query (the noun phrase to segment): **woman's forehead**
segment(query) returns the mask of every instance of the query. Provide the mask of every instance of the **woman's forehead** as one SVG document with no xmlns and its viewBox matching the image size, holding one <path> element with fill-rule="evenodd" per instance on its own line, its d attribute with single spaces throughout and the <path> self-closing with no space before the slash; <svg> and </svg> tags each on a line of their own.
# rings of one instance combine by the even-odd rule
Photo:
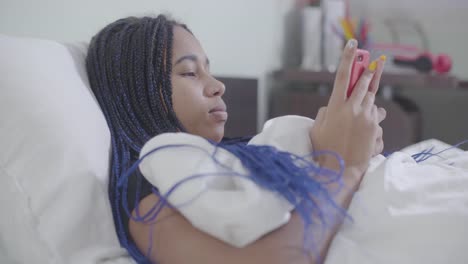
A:
<svg viewBox="0 0 468 264">
<path fill-rule="evenodd" d="M 205 58 L 207 57 L 199 41 L 194 37 L 195 36 L 180 26 L 174 26 L 173 47 L 173 60 L 177 60 L 179 56 L 194 55 L 200 58 Z"/>
</svg>

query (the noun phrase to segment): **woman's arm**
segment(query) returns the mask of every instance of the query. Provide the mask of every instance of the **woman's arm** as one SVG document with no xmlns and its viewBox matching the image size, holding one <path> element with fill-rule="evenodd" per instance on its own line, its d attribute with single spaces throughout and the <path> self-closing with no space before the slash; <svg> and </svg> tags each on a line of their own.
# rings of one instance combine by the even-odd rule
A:
<svg viewBox="0 0 468 264">
<path fill-rule="evenodd" d="M 289 222 L 277 230 L 273 231 L 251 244 L 243 248 L 237 248 L 229 245 L 195 228 L 183 216 L 173 209 L 166 207 L 158 217 L 158 222 L 152 226 L 130 220 L 129 224 L 130 234 L 141 252 L 146 253 L 151 243 L 152 246 L 150 259 L 155 263 L 184 264 L 188 263 L 195 264 L 236 264 L 240 263 L 247 264 L 306 264 L 317 263 L 316 261 L 325 257 L 331 242 L 342 221 L 341 215 L 324 234 L 321 226 L 309 226 L 311 234 L 321 234 L 323 238 L 313 251 L 304 252 L 303 247 L 304 229 L 302 220 L 298 214 L 293 212 L 292 216 Z M 354 192 L 357 188 L 361 175 L 358 175 L 356 170 L 346 169 L 347 186 L 336 198 L 335 202 L 344 208 L 348 207 Z M 139 205 L 141 215 L 151 208 L 158 200 L 157 196 L 152 194 L 143 199 Z"/>
<path fill-rule="evenodd" d="M 237 248 L 229 245 L 195 228 L 180 214 L 176 211 L 165 207 L 159 217 L 160 221 L 152 226 L 130 221 L 130 233 L 140 251 L 146 253 L 150 244 L 150 233 L 153 240 L 150 259 L 155 263 L 170 264 L 217 264 L 221 263 L 230 264 L 238 263 L 251 264 L 288 263 L 301 264 L 312 263 L 307 255 L 302 254 L 300 250 L 302 245 L 302 224 L 299 216 L 294 214 L 289 222 L 285 225 L 244 248 Z M 153 206 L 158 199 L 155 195 L 149 195 L 140 202 L 140 210 L 144 211 Z"/>
</svg>

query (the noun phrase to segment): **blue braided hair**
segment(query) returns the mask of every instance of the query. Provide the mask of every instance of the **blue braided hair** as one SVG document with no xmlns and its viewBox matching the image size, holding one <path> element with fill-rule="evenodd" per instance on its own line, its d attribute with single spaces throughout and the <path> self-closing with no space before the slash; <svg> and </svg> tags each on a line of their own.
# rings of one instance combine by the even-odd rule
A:
<svg viewBox="0 0 468 264">
<path fill-rule="evenodd" d="M 154 136 L 167 132 L 185 132 L 184 128 L 177 118 L 172 105 L 171 65 L 172 56 L 173 30 L 174 26 L 181 26 L 191 33 L 186 26 L 169 19 L 163 15 L 155 17 L 130 17 L 118 20 L 107 26 L 92 38 L 86 60 L 86 65 L 91 87 L 103 112 L 111 133 L 111 156 L 110 167 L 109 194 L 116 231 L 121 244 L 138 263 L 150 263 L 147 257 L 140 252 L 127 233 L 127 228 L 123 220 L 125 216 L 140 222 L 132 216 L 128 209 L 126 188 L 128 177 L 136 177 L 137 191 L 136 198 L 142 183 L 143 177 L 137 168 L 139 154 L 144 144 Z M 341 179 L 341 172 L 335 173 L 318 168 L 312 163 L 303 162 L 305 158 L 278 151 L 271 147 L 253 146 L 246 145 L 244 140 L 231 140 L 216 145 L 226 149 L 238 157 L 249 171 L 249 175 L 236 175 L 247 176 L 263 187 L 277 192 L 296 206 L 306 225 L 312 223 L 311 214 L 318 215 L 323 223 L 325 219 L 317 209 L 318 200 L 324 200 L 344 214 L 343 210 L 334 204 L 324 185 Z M 164 197 L 154 187 L 152 191 L 162 197 L 160 201 L 165 202 Z M 325 180 L 319 180 L 318 174 L 323 175 Z M 122 211 L 122 206 L 128 210 Z M 298 162 L 303 165 L 297 167 Z"/>
<path fill-rule="evenodd" d="M 186 26 L 169 19 L 162 14 L 157 17 L 129 17 L 117 20 L 104 28 L 92 38 L 88 50 L 86 65 L 91 87 L 104 114 L 110 130 L 112 148 L 110 165 L 109 195 L 115 224 L 120 242 L 140 264 L 146 261 L 141 257 L 135 245 L 128 238 L 124 231 L 126 229 L 119 209 L 122 202 L 122 197 L 116 185 L 119 177 L 138 156 L 143 145 L 151 138 L 161 133 L 168 132 L 184 131 L 183 127 L 178 120 L 172 106 L 172 92 L 171 85 L 173 28 L 176 24 L 191 32 Z"/>
</svg>

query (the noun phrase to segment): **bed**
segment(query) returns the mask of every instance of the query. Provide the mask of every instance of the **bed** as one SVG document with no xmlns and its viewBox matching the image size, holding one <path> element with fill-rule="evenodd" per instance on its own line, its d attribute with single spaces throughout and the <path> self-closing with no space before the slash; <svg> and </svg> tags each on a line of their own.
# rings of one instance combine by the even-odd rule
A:
<svg viewBox="0 0 468 264">
<path fill-rule="evenodd" d="M 42 263 L 121 264 L 133 262 L 119 245 L 114 229 L 107 193 L 110 136 L 105 120 L 89 87 L 84 64 L 86 49 L 85 43 L 66 44 L 48 40 L 21 38 L 0 35 L 0 209 L 4 212 L 0 225 L 0 263 Z M 444 211 L 443 196 L 437 212 L 428 210 L 425 218 L 413 219 L 435 219 L 445 212 L 453 216 L 450 223 L 444 220 L 421 223 L 426 225 L 426 229 L 416 229 L 406 221 L 412 217 L 403 211 L 405 204 L 395 204 L 393 212 L 388 208 L 388 201 L 401 202 L 397 195 L 408 196 L 405 201 L 421 201 L 430 189 L 406 188 L 392 188 L 385 176 L 391 169 L 376 162 L 371 171 L 375 175 L 366 178 L 360 191 L 349 209 L 356 222 L 345 223 L 332 243 L 326 263 L 468 263 L 468 254 L 465 249 L 468 244 L 468 179 L 462 177 L 445 185 L 441 182 L 424 186 L 434 188 L 456 188 L 456 199 L 451 201 L 449 211 Z M 252 104 L 256 102 L 256 90 L 240 89 L 239 95 L 232 88 L 228 100 L 235 102 L 247 97 Z M 431 146 L 442 149 L 448 146 L 439 141 L 428 141 L 407 148 L 400 154 L 405 156 Z M 247 122 L 249 126 L 233 125 L 230 136 L 238 136 L 255 132 L 256 118 Z M 446 155 L 458 155 L 461 163 L 468 172 L 468 159 L 466 153 L 453 150 Z M 245 121 L 243 112 L 235 120 L 241 124 Z M 256 80 L 250 80 L 249 85 L 255 88 Z M 395 215 L 408 217 L 402 222 Z M 389 231 L 398 232 L 403 236 L 397 236 Z M 401 253 L 412 248 L 412 253 Z M 420 251 L 425 248 L 439 250 Z M 245 82 L 239 82 L 244 89 Z"/>
</svg>

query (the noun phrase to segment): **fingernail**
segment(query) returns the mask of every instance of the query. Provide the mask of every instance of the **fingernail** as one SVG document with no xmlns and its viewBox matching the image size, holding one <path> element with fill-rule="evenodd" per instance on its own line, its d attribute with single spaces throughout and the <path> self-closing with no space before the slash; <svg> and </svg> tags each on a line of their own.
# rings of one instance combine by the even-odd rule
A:
<svg viewBox="0 0 468 264">
<path fill-rule="evenodd" d="M 373 61 L 369 66 L 369 70 L 372 71 L 372 72 L 376 70 L 377 66 L 377 61 Z"/>
<path fill-rule="evenodd" d="M 350 49 L 351 49 L 357 46 L 357 41 L 354 39 L 350 39 L 347 44 L 347 48 Z"/>
<path fill-rule="evenodd" d="M 384 63 L 387 59 L 388 58 L 384 55 L 381 55 L 380 57 L 380 61 L 381 59 Z"/>
</svg>

